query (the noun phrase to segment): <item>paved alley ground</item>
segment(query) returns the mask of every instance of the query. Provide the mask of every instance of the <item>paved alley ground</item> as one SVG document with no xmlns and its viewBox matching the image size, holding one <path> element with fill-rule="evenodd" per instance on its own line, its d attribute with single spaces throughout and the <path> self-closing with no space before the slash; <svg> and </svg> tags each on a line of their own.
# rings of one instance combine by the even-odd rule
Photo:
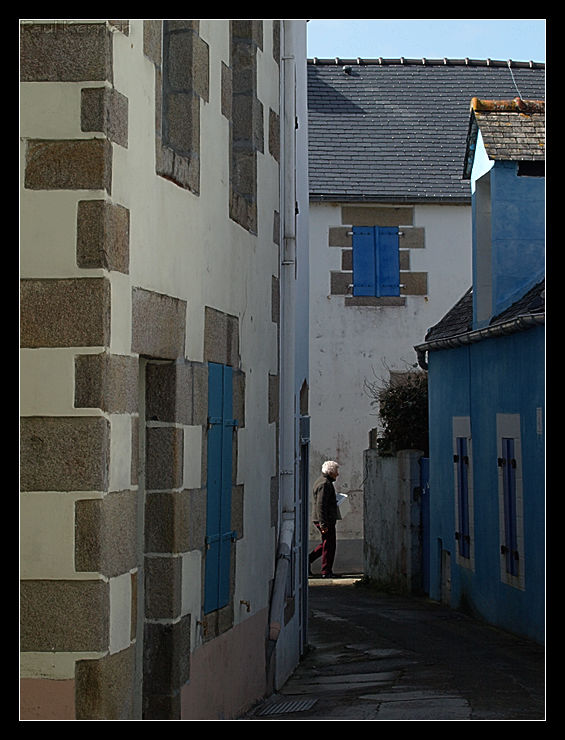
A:
<svg viewBox="0 0 565 740">
<path fill-rule="evenodd" d="M 283 689 L 253 709 L 244 719 L 302 721 L 315 720 L 448 721 L 473 720 L 491 721 L 510 720 L 545 720 L 545 649 L 534 642 L 512 635 L 425 599 L 380 593 L 356 579 L 323 580 L 311 579 L 309 590 L 309 651 Z"/>
</svg>

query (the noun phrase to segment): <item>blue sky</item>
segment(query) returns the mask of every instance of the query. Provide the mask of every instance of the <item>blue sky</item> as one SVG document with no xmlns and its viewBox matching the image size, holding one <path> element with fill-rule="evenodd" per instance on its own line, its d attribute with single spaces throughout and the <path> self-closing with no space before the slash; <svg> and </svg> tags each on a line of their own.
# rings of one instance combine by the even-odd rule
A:
<svg viewBox="0 0 565 740">
<path fill-rule="evenodd" d="M 308 57 L 329 58 L 381 58 L 464 58 L 546 62 L 545 39 L 546 19 L 311 19 L 308 24 Z"/>
</svg>

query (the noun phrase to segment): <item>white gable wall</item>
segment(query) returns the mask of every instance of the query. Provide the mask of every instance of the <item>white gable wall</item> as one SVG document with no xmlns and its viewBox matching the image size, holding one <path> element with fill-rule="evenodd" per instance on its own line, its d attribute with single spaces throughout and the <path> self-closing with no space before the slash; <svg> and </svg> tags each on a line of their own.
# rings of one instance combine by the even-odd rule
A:
<svg viewBox="0 0 565 740">
<path fill-rule="evenodd" d="M 424 247 L 409 249 L 409 268 L 411 273 L 426 273 L 427 289 L 421 295 L 405 295 L 405 306 L 345 306 L 345 296 L 331 294 L 330 273 L 342 270 L 342 248 L 329 245 L 329 229 L 343 225 L 341 205 L 310 203 L 310 336 L 311 480 L 316 479 L 324 459 L 336 459 L 341 467 L 336 489 L 350 496 L 351 510 L 338 525 L 338 544 L 335 567 L 336 572 L 361 572 L 363 567 L 363 452 L 369 445 L 369 432 L 379 424 L 365 387 L 365 382 L 388 381 L 389 371 L 404 372 L 416 365 L 415 345 L 422 341 L 428 328 L 435 324 L 466 291 L 471 283 L 471 206 L 414 205 L 412 227 L 424 228 Z M 310 537 L 317 542 L 316 531 L 312 528 Z"/>
</svg>

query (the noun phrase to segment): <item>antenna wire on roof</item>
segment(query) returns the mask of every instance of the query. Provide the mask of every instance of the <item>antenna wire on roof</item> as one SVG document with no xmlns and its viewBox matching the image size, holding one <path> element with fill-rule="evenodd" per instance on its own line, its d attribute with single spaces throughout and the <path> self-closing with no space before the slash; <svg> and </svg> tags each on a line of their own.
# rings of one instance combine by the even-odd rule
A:
<svg viewBox="0 0 565 740">
<path fill-rule="evenodd" d="M 508 60 L 507 64 L 515 87 L 517 92 L 520 99 L 520 100 L 524 100 L 519 89 L 512 71 L 511 64 L 511 60 Z"/>
</svg>

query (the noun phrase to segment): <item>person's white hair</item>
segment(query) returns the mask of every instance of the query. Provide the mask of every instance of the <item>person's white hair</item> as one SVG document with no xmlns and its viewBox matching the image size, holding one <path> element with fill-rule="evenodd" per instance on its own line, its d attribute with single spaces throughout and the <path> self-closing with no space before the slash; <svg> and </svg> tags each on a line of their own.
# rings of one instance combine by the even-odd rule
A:
<svg viewBox="0 0 565 740">
<path fill-rule="evenodd" d="M 338 463 L 334 461 L 325 461 L 322 466 L 322 473 L 326 475 L 326 474 L 337 473 L 339 469 Z"/>
</svg>

